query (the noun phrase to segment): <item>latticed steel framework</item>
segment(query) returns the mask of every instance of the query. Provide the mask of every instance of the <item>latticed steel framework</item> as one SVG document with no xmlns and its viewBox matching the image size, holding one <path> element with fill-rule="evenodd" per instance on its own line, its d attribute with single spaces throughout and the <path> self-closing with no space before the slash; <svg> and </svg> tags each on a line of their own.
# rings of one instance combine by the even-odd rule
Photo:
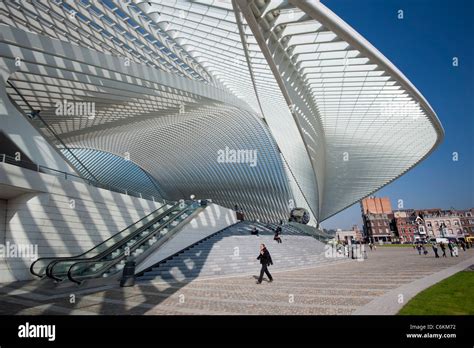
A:
<svg viewBox="0 0 474 348">
<path fill-rule="evenodd" d="M 427 156 L 443 138 L 443 129 L 430 105 L 401 72 L 368 42 L 318 1 L 243 0 L 89 1 L 3 1 L 0 5 L 2 27 L 1 36 L 2 65 L 10 68 L 7 89 L 12 101 L 27 113 L 29 105 L 39 111 L 51 129 L 36 121 L 36 126 L 54 143 L 57 139 L 50 134 L 54 131 L 68 147 L 94 149 L 128 157 L 156 180 L 166 199 L 177 199 L 193 194 L 232 208 L 237 203 L 250 217 L 266 220 L 285 218 L 292 206 L 304 207 L 312 213 L 312 223 L 323 220 L 379 189 L 411 168 Z M 256 165 L 218 161 L 218 154 L 225 149 L 256 151 Z M 95 115 L 58 114 L 56 104 L 65 101 L 94 103 Z"/>
</svg>

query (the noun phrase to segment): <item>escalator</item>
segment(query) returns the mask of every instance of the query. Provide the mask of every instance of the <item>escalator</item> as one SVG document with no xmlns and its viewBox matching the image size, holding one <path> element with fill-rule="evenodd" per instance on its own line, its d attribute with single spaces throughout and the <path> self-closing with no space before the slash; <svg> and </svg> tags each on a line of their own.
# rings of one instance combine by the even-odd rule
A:
<svg viewBox="0 0 474 348">
<path fill-rule="evenodd" d="M 175 205 L 166 204 L 89 250 L 79 255 L 70 257 L 54 257 L 40 258 L 31 265 L 30 272 L 37 277 L 53 279 L 58 282 L 67 279 L 76 283 L 80 283 L 88 279 L 113 277 L 120 274 L 126 261 L 134 261 L 138 264 L 153 251 L 171 237 L 184 220 L 200 207 L 196 202 L 187 202 L 181 201 Z"/>
</svg>

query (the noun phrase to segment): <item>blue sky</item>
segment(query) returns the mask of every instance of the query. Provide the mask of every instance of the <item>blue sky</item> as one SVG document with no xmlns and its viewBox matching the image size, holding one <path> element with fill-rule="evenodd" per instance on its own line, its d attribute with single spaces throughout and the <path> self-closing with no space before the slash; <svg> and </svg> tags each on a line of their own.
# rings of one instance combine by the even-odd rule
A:
<svg viewBox="0 0 474 348">
<path fill-rule="evenodd" d="M 459 209 L 474 207 L 474 41 L 474 1 L 470 0 L 323 0 L 322 2 L 369 41 L 401 70 L 426 98 L 437 114 L 445 130 L 445 140 L 430 157 L 400 178 L 377 192 L 375 196 L 389 196 L 395 209 L 398 199 L 403 199 L 404 208 L 454 208 Z M 347 228 L 356 223 L 362 225 L 359 203 L 321 223 L 324 228 Z M 453 57 L 459 57 L 459 67 L 453 67 L 452 61 Z M 397 16 L 400 9 L 404 11 L 404 19 L 400 20 Z M 460 156 L 457 162 L 453 161 L 453 152 L 457 152 Z"/>
</svg>

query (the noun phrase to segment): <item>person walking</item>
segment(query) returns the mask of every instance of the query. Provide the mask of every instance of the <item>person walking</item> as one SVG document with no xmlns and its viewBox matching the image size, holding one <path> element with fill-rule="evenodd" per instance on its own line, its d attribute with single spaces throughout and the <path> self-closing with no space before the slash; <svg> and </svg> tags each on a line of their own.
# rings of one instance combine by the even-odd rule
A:
<svg viewBox="0 0 474 348">
<path fill-rule="evenodd" d="M 457 257 L 459 256 L 459 250 L 457 244 L 453 244 L 453 255 Z"/>
<path fill-rule="evenodd" d="M 270 254 L 265 245 L 266 244 L 261 244 L 260 247 L 260 253 L 257 258 L 257 260 L 260 260 L 261 268 L 260 275 L 256 283 L 259 284 L 262 282 L 264 273 L 266 274 L 269 279 L 269 283 L 273 281 L 273 277 L 272 276 L 268 270 L 268 265 L 273 265 L 273 262 Z"/>
<path fill-rule="evenodd" d="M 422 248 L 420 243 L 418 243 L 417 246 L 417 250 L 419 255 L 421 255 Z"/>
<path fill-rule="evenodd" d="M 442 257 L 447 257 L 446 254 L 446 248 L 444 243 L 442 241 L 440 244 L 440 247 L 443 253 Z"/>
<path fill-rule="evenodd" d="M 453 254 L 453 244 L 450 240 L 448 243 L 448 249 L 449 247 L 451 257 L 455 256 Z"/>
<path fill-rule="evenodd" d="M 435 242 L 432 243 L 432 248 L 435 255 L 435 258 L 439 258 L 438 251 L 437 243 Z"/>
<path fill-rule="evenodd" d="M 461 248 L 464 250 L 462 251 L 466 251 L 466 246 L 465 242 L 461 240 Z"/>
</svg>

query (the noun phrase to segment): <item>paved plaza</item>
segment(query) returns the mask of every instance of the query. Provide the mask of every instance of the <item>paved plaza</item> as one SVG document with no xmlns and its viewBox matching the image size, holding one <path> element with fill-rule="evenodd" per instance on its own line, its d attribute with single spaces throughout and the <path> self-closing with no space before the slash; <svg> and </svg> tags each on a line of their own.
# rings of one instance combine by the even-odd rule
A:
<svg viewBox="0 0 474 348">
<path fill-rule="evenodd" d="M 435 259 L 432 253 L 426 256 L 417 254 L 412 248 L 392 247 L 380 247 L 375 251 L 368 251 L 368 259 L 363 261 L 343 260 L 312 267 L 279 272 L 274 272 L 274 283 L 264 282 L 260 285 L 254 284 L 260 266 L 255 263 L 255 275 L 226 276 L 210 278 L 200 278 L 187 282 L 141 282 L 133 287 L 105 286 L 100 289 L 85 290 L 78 286 L 55 291 L 45 291 L 38 287 L 39 281 L 10 283 L 0 285 L 0 314 L 98 314 L 201 315 L 225 314 L 232 315 L 244 314 L 253 315 L 323 315 L 374 314 L 394 314 L 415 294 L 438 281 L 474 264 L 474 249 L 460 252 L 460 256 Z"/>
</svg>

